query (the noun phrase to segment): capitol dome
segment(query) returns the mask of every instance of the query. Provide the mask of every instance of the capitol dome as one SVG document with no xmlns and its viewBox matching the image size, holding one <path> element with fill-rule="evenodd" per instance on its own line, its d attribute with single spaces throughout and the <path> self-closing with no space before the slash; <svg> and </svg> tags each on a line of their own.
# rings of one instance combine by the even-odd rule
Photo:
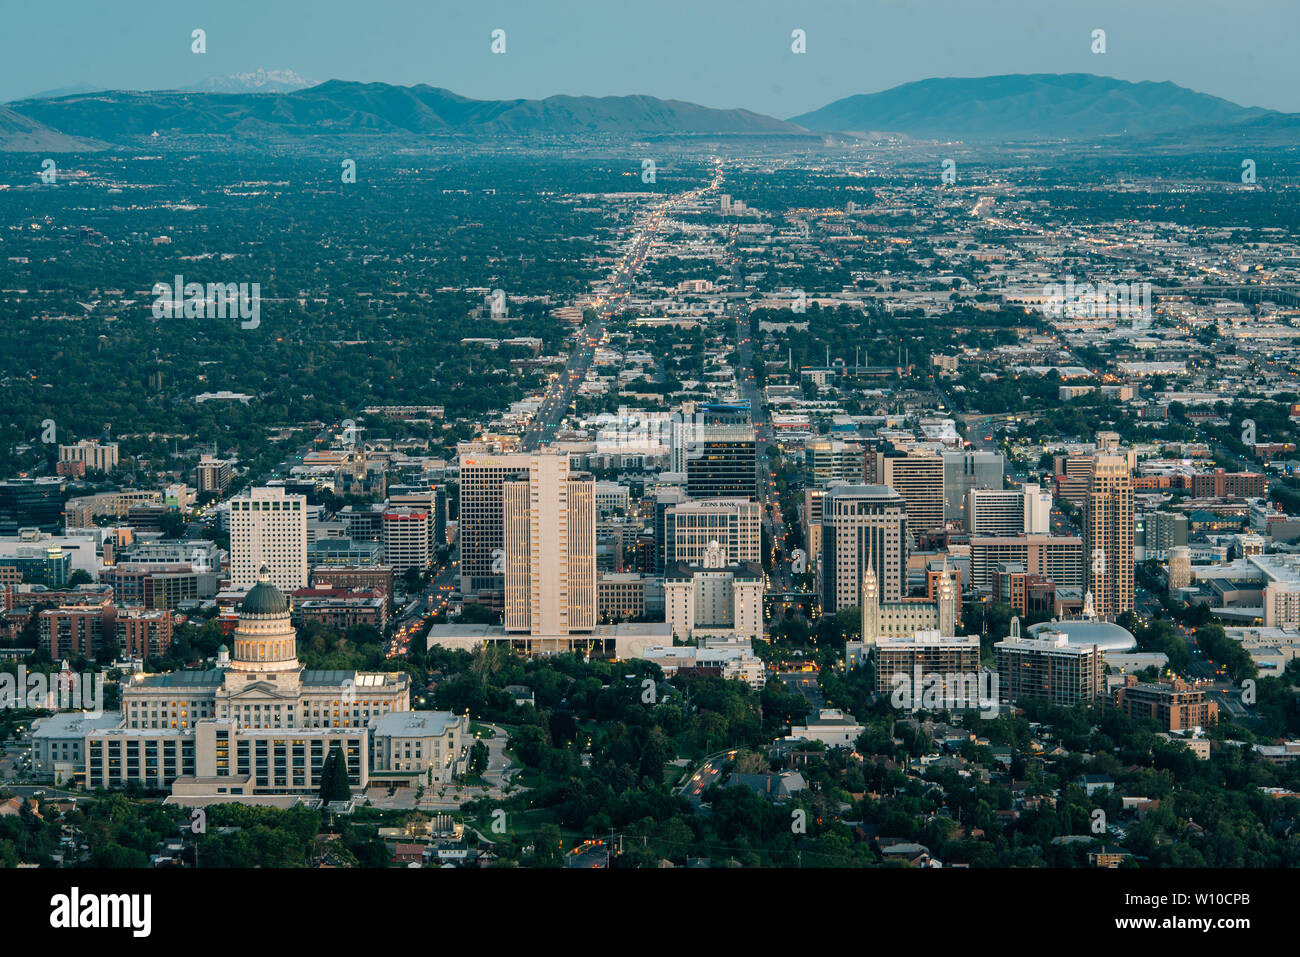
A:
<svg viewBox="0 0 1300 957">
<path fill-rule="evenodd" d="M 269 570 L 265 565 L 259 571 L 258 582 L 248 591 L 240 605 L 240 616 L 284 616 L 289 614 L 290 608 L 288 600 L 270 581 Z"/>
<path fill-rule="evenodd" d="M 269 570 L 264 565 L 259 572 L 257 584 L 250 589 L 240 606 L 238 621 L 233 637 L 232 671 L 265 673 L 281 671 L 295 671 L 300 668 L 296 655 L 296 634 L 291 622 L 289 600 L 270 581 Z"/>
</svg>

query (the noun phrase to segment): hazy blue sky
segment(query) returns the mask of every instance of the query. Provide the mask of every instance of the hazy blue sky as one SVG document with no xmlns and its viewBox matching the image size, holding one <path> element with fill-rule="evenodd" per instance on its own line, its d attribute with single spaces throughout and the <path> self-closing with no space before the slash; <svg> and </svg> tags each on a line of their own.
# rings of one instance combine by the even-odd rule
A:
<svg viewBox="0 0 1300 957">
<path fill-rule="evenodd" d="M 475 98 L 643 93 L 788 117 L 853 93 L 872 92 L 926 77 L 1038 72 L 1090 72 L 1132 80 L 1167 80 L 1247 105 L 1300 112 L 1300 70 L 1294 48 L 1300 33 L 1300 0 L 807 0 L 798 3 L 769 0 L 409 0 L 219 0 L 61 0 L 57 3 L 5 1 L 0 18 L 0 101 L 80 83 L 132 89 L 169 88 L 259 67 L 287 68 L 318 81 L 332 78 L 441 86 Z M 493 28 L 507 30 L 507 54 L 493 55 L 489 48 Z M 207 30 L 208 53 L 190 53 L 191 29 Z M 790 35 L 795 27 L 807 31 L 807 54 L 792 54 Z M 1090 53 L 1090 33 L 1106 29 L 1107 53 Z"/>
</svg>

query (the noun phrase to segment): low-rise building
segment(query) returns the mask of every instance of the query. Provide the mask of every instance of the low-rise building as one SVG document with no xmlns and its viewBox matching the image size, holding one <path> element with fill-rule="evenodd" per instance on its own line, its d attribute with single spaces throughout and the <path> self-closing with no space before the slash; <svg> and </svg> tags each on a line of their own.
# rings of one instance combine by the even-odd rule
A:
<svg viewBox="0 0 1300 957">
<path fill-rule="evenodd" d="M 792 725 L 787 741 L 793 739 L 820 742 L 830 748 L 852 748 L 865 729 L 851 714 L 832 708 L 821 708 L 816 716 L 807 718 L 802 725 Z"/>
<path fill-rule="evenodd" d="M 1136 675 L 1127 675 L 1123 684 L 1113 691 L 1113 704 L 1131 718 L 1154 720 L 1164 731 L 1180 731 L 1209 726 L 1217 721 L 1218 705 L 1207 698 L 1204 690 L 1193 687 L 1179 678 L 1167 683 L 1140 682 Z"/>
<path fill-rule="evenodd" d="M 468 717 L 444 711 L 392 711 L 372 721 L 371 764 L 371 778 L 392 783 L 401 781 L 412 786 L 449 783 L 463 770 L 466 746 L 470 739 Z"/>
</svg>

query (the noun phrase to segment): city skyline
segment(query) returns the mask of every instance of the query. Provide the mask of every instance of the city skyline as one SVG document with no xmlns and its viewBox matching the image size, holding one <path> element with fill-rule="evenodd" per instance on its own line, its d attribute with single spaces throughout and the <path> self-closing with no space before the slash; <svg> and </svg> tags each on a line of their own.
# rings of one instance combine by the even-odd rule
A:
<svg viewBox="0 0 1300 957">
<path fill-rule="evenodd" d="M 15 903 L 54 929 L 130 924 L 175 946 L 203 880 L 245 882 L 287 939 L 304 922 L 374 946 L 428 868 L 455 900 L 493 877 L 549 888 L 574 871 L 714 869 L 718 886 L 759 870 L 855 870 L 887 905 L 935 871 L 983 910 L 1054 880 L 1086 906 L 1068 919 L 1085 934 L 1146 928 L 1237 930 L 1276 919 L 1286 889 L 1266 871 L 1300 869 L 1300 117 L 1293 53 L 1300 9 L 1271 1 L 1053 5 L 1029 0 L 615 5 L 426 3 L 71 3 L 4 14 L 0 97 L 85 82 L 180 91 L 72 93 L 0 107 L 0 869 L 24 868 Z M 1064 910 L 1028 908 L 1026 929 L 1060 930 Z M 315 879 L 346 918 L 321 917 Z M 614 873 L 583 884 L 627 895 Z"/>
</svg>

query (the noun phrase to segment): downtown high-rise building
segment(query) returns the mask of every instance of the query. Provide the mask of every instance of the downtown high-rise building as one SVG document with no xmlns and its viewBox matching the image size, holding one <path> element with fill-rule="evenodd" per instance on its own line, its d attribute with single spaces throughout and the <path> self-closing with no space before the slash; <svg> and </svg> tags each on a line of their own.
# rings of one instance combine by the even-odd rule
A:
<svg viewBox="0 0 1300 957">
<path fill-rule="evenodd" d="M 412 570 L 423 572 L 432 564 L 433 556 L 430 547 L 432 537 L 430 532 L 431 516 L 427 508 L 404 506 L 392 506 L 384 511 L 382 518 L 382 536 L 386 562 L 397 576 Z"/>
<path fill-rule="evenodd" d="M 667 563 L 683 562 L 689 565 L 701 565 L 713 542 L 719 545 L 728 563 L 735 564 L 761 561 L 761 533 L 762 521 L 759 503 L 742 498 L 682 502 L 668 507 L 665 514 L 665 532 Z"/>
<path fill-rule="evenodd" d="M 945 528 L 944 459 L 935 453 L 923 451 L 912 451 L 904 455 L 877 453 L 876 476 L 879 483 L 897 491 L 905 500 L 909 533 L 915 538 L 921 533 Z"/>
<path fill-rule="evenodd" d="M 969 543 L 970 586 L 981 591 L 987 591 L 992 587 L 994 574 L 1000 564 L 1020 565 L 1029 574 L 1048 579 L 1061 587 L 1079 587 L 1082 583 L 1083 541 L 1077 536 L 1021 535 L 1017 536 L 972 536 Z"/>
<path fill-rule="evenodd" d="M 1188 545 L 1189 521 L 1186 514 L 1163 511 L 1149 511 L 1135 517 L 1135 546 L 1143 549 L 1140 558 L 1148 559 L 1165 560 L 1173 548 Z"/>
<path fill-rule="evenodd" d="M 466 600 L 481 602 L 499 608 L 504 598 L 503 486 L 506 481 L 528 471 L 535 456 L 521 453 L 496 454 L 485 452 L 461 455 L 459 463 L 459 514 L 457 538 L 459 544 L 461 593 Z"/>
<path fill-rule="evenodd" d="M 671 461 L 674 470 L 686 476 L 686 492 L 690 498 L 757 498 L 757 439 L 748 406 L 702 406 L 689 416 L 683 415 L 673 418 L 671 438 Z"/>
<path fill-rule="evenodd" d="M 230 574 L 232 587 L 251 588 L 259 582 L 259 569 L 266 566 L 271 584 L 285 592 L 306 587 L 308 583 L 307 542 L 307 504 L 305 495 L 288 493 L 281 487 L 253 487 L 230 500 Z"/>
<path fill-rule="evenodd" d="M 415 508 L 426 512 L 429 517 L 428 528 L 429 540 L 428 544 L 430 561 L 436 558 L 439 548 L 446 544 L 446 496 L 444 487 L 431 483 L 414 485 L 393 485 L 388 487 L 388 504 L 390 508 Z"/>
<path fill-rule="evenodd" d="M 1023 486 L 1024 528 L 1024 535 L 1048 535 L 1051 531 L 1051 515 L 1054 502 L 1051 492 L 1043 489 L 1037 483 L 1028 483 Z"/>
<path fill-rule="evenodd" d="M 965 524 L 966 530 L 973 536 L 1018 536 L 1024 532 L 1025 508 L 1024 492 L 1019 489 L 973 489 L 967 494 Z"/>
<path fill-rule="evenodd" d="M 687 500 L 685 491 L 679 487 L 661 488 L 655 494 L 652 503 L 652 512 L 654 552 L 653 574 L 662 576 L 669 562 L 668 553 L 667 515 L 669 509 Z"/>
<path fill-rule="evenodd" d="M 1052 499 L 1050 492 L 1043 491 L 1037 484 L 1031 483 L 1016 489 L 973 488 L 966 495 L 965 528 L 973 536 L 998 536 L 1047 535 L 1050 530 Z"/>
<path fill-rule="evenodd" d="M 943 475 L 944 515 L 945 521 L 962 521 L 966 514 L 968 496 L 973 489 L 985 489 L 1002 490 L 1004 483 L 1004 458 L 1000 453 L 980 451 L 952 451 L 942 453 Z"/>
<path fill-rule="evenodd" d="M 827 489 L 822 499 L 821 533 L 822 559 L 819 568 L 823 614 L 832 614 L 840 609 L 859 605 L 861 584 L 867 562 L 873 567 L 882 601 L 897 601 L 903 596 L 909 517 L 905 500 L 899 491 L 880 485 L 842 485 Z"/>
<path fill-rule="evenodd" d="M 1095 457 L 1083 507 L 1083 556 L 1085 589 L 1092 593 L 1095 610 L 1099 617 L 1110 619 L 1134 607 L 1134 499 L 1129 460 L 1126 456 L 1107 453 Z"/>
<path fill-rule="evenodd" d="M 595 631 L 597 620 L 595 480 L 589 473 L 572 472 L 566 455 L 531 455 L 528 470 L 503 482 L 504 622 L 506 633 L 540 636 L 564 636 Z"/>
<path fill-rule="evenodd" d="M 806 440 L 804 447 L 804 471 L 806 484 L 810 486 L 820 486 L 832 481 L 843 481 L 852 484 L 861 484 L 866 481 L 864 446 L 859 443 L 849 443 L 835 439 L 818 438 Z"/>
</svg>

